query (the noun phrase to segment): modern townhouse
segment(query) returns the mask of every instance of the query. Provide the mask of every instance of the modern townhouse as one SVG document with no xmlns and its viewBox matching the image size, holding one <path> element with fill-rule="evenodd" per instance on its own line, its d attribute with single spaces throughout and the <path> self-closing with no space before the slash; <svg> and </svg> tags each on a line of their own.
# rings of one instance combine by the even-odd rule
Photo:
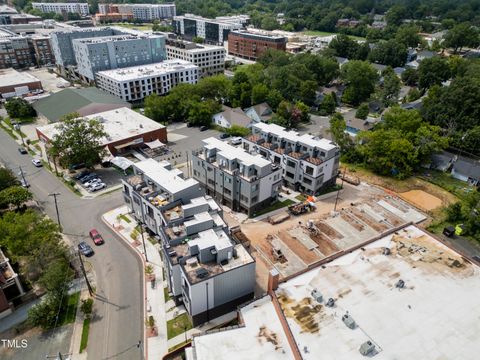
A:
<svg viewBox="0 0 480 360">
<path fill-rule="evenodd" d="M 148 159 L 136 163 L 132 165 L 134 174 L 123 181 L 123 193 L 124 199 L 130 211 L 137 220 L 144 224 L 153 234 L 159 234 L 164 223 L 162 215 L 162 211 L 173 206 L 182 204 L 182 200 L 196 198 L 202 196 L 204 193 L 198 181 L 191 178 L 185 179 L 181 170 L 173 168 L 170 163 L 166 161 L 158 162 L 153 159 Z"/>
<path fill-rule="evenodd" d="M 287 131 L 282 127 L 275 124 L 259 123 L 252 125 L 252 135 L 243 139 L 243 149 L 251 153 L 259 154 L 264 158 L 281 167 L 284 185 L 288 186 L 296 190 L 315 195 L 320 193 L 327 187 L 334 185 L 338 174 L 340 151 L 336 144 L 326 139 L 320 139 L 307 134 L 301 135 L 293 131 Z"/>
<path fill-rule="evenodd" d="M 192 160 L 193 177 L 205 187 L 207 194 L 211 195 L 221 203 L 236 211 L 240 211 L 251 215 L 276 200 L 281 185 L 282 171 L 280 166 L 272 163 L 258 155 L 252 155 L 240 148 L 235 147 L 214 137 L 203 140 L 203 148 L 193 153 Z"/>
</svg>

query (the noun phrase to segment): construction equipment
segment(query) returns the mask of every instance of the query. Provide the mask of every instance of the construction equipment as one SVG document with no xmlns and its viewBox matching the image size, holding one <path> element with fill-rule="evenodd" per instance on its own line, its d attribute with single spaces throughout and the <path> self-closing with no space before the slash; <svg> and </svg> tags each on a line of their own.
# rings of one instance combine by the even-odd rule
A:
<svg viewBox="0 0 480 360">
<path fill-rule="evenodd" d="M 303 214 L 307 212 L 313 211 L 315 210 L 315 206 L 314 201 L 315 201 L 314 197 L 310 196 L 306 199 L 306 200 L 300 203 L 294 204 L 289 206 L 288 208 L 288 212 L 293 215 L 296 216 Z"/>
</svg>

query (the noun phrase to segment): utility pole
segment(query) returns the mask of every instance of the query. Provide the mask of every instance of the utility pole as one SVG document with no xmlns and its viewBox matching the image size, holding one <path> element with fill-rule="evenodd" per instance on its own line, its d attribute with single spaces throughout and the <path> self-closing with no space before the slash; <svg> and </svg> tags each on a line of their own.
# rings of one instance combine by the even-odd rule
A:
<svg viewBox="0 0 480 360">
<path fill-rule="evenodd" d="M 145 243 L 144 234 L 144 230 L 143 226 L 145 217 L 144 212 L 143 205 L 144 207 L 143 203 L 140 204 L 142 216 L 142 221 L 140 222 L 137 221 L 137 225 L 141 226 L 140 227 L 142 240 L 144 251 L 145 259 L 147 263 L 148 261 L 148 260 Z"/>
<path fill-rule="evenodd" d="M 80 250 L 78 250 L 78 255 L 80 262 L 80 266 L 86 282 L 90 296 L 93 296 L 93 290 L 86 273 L 83 261 Z"/>
<path fill-rule="evenodd" d="M 52 193 L 48 195 L 54 197 L 55 209 L 56 207 L 57 222 L 60 228 L 61 231 L 62 227 L 62 225 L 61 227 L 59 212 L 57 200 L 57 196 L 62 195 L 59 193 Z"/>
<path fill-rule="evenodd" d="M 24 184 L 27 184 L 24 174 L 23 170 L 21 166 L 19 166 L 21 176 L 23 180 Z"/>
</svg>

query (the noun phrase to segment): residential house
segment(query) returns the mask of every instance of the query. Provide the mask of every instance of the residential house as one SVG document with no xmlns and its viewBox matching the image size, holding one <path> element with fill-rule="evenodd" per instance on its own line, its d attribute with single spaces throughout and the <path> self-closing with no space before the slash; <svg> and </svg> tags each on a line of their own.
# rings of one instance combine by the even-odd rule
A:
<svg viewBox="0 0 480 360">
<path fill-rule="evenodd" d="M 467 182 L 471 185 L 478 186 L 480 185 L 480 161 L 462 156 L 455 156 L 451 173 L 454 178 Z"/>
<path fill-rule="evenodd" d="M 256 123 L 261 122 L 268 122 L 272 119 L 273 113 L 273 112 L 270 106 L 265 102 L 258 104 L 245 109 L 244 110 L 245 114 L 254 122 Z"/>
<path fill-rule="evenodd" d="M 222 104 L 222 112 L 216 114 L 212 116 L 212 122 L 215 124 L 224 128 L 230 128 L 234 125 L 247 128 L 250 127 L 250 123 L 252 122 L 252 119 L 246 115 L 246 113 L 239 107 L 235 108 L 231 108 Z"/>
</svg>

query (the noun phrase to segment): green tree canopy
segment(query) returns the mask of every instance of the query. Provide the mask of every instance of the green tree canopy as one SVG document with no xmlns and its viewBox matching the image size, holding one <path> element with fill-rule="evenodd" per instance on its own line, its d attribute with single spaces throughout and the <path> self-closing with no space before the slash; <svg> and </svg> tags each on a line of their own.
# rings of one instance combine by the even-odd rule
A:
<svg viewBox="0 0 480 360">
<path fill-rule="evenodd" d="M 104 153 L 104 149 L 101 145 L 101 139 L 108 135 L 105 132 L 101 123 L 93 119 L 89 120 L 80 118 L 78 112 L 64 116 L 57 125 L 58 133 L 52 138 L 50 152 L 54 157 L 58 156 L 63 167 L 68 167 L 74 164 L 84 163 L 88 168 L 101 162 Z"/>
<path fill-rule="evenodd" d="M 23 204 L 33 198 L 32 194 L 28 190 L 21 186 L 11 186 L 7 188 L 0 191 L 0 208 L 4 208 L 8 207 L 12 205 L 18 208 Z"/>
<path fill-rule="evenodd" d="M 447 60 L 439 57 L 433 57 L 431 58 L 423 59 L 420 63 L 418 70 L 419 84 L 420 88 L 427 89 L 434 85 L 440 85 L 444 81 L 450 78 L 450 68 L 448 64 Z"/>
<path fill-rule="evenodd" d="M 444 42 L 443 45 L 448 48 L 452 48 L 455 54 L 464 47 L 478 47 L 480 44 L 480 34 L 477 28 L 473 27 L 470 23 L 465 22 L 465 23 L 458 24 L 448 31 L 444 38 Z"/>
<path fill-rule="evenodd" d="M 13 118 L 25 118 L 32 117 L 36 116 L 36 112 L 30 104 L 25 100 L 21 98 L 15 98 L 8 100 L 5 104 L 5 108 L 9 116 Z"/>
<path fill-rule="evenodd" d="M 5 167 L 0 167 L 0 191 L 1 191 L 7 188 L 15 185 L 19 183 L 17 179 L 10 169 L 4 168 Z"/>
<path fill-rule="evenodd" d="M 393 67 L 399 67 L 403 66 L 406 62 L 407 58 L 407 49 L 405 45 L 393 39 L 392 40 L 384 41 L 379 42 L 371 51 L 369 55 L 369 60 L 372 62 L 381 64 Z"/>
<path fill-rule="evenodd" d="M 343 66 L 341 70 L 341 78 L 347 86 L 342 98 L 345 102 L 353 105 L 357 105 L 368 99 L 375 89 L 375 85 L 379 75 L 369 62 L 353 60 L 355 61 L 350 61 Z"/>
</svg>

